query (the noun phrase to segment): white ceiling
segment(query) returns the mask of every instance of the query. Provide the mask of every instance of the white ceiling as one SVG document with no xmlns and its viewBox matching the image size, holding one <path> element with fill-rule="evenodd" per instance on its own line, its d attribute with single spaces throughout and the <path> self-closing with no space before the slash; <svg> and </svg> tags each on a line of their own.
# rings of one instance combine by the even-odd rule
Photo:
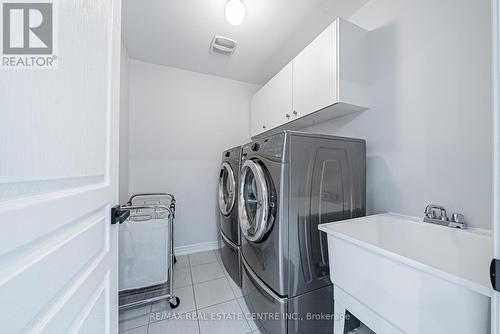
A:
<svg viewBox="0 0 500 334">
<path fill-rule="evenodd" d="M 234 27 L 225 21 L 224 12 L 225 0 L 124 0 L 122 21 L 124 41 L 131 58 L 140 60 L 253 83 L 264 84 L 296 55 L 304 47 L 330 23 L 338 16 L 347 18 L 369 0 L 243 0 L 246 10 L 246 18 L 240 26 Z M 217 34 L 237 40 L 238 44 L 234 54 L 229 57 L 208 52 L 211 39 Z"/>
</svg>

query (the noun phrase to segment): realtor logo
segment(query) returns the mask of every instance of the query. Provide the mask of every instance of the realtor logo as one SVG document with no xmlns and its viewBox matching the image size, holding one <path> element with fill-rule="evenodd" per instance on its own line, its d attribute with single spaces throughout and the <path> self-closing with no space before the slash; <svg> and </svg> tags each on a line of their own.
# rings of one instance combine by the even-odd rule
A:
<svg viewBox="0 0 500 334">
<path fill-rule="evenodd" d="M 51 2 L 40 3 L 36 2 L 23 3 L 10 1 L 2 3 L 2 45 L 3 49 L 2 62 L 2 68 L 54 68 L 57 58 L 54 54 L 54 15 L 53 10 L 54 4 Z"/>
</svg>

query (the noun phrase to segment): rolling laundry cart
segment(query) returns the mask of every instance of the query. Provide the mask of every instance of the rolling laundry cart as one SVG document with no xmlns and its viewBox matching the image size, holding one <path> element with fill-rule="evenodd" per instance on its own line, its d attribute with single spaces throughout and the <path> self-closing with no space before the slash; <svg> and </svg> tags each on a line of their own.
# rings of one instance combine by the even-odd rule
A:
<svg viewBox="0 0 500 334">
<path fill-rule="evenodd" d="M 180 304 L 180 299 L 174 295 L 173 287 L 174 271 L 173 265 L 176 261 L 173 243 L 176 201 L 174 195 L 167 193 L 142 193 L 131 196 L 128 203 L 119 207 L 121 212 L 127 212 L 131 213 L 123 226 L 129 238 L 121 241 L 120 275 L 126 277 L 119 282 L 125 287 L 119 289 L 119 310 L 129 308 L 161 300 L 167 300 L 172 310 Z M 165 261 L 165 268 L 154 261 L 159 259 Z M 163 235 L 157 235 L 161 231 L 165 234 L 165 239 L 157 239 Z M 147 249 L 148 245 L 159 246 L 155 249 Z M 129 251 L 131 254 L 121 254 L 124 250 Z M 148 265 L 153 266 L 148 272 Z M 154 242 L 148 238 L 155 238 Z"/>
</svg>

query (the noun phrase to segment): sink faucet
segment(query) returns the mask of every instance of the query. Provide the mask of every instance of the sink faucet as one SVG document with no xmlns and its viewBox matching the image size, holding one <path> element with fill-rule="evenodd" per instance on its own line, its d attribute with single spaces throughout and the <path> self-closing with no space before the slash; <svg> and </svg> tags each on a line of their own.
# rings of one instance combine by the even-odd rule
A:
<svg viewBox="0 0 500 334">
<path fill-rule="evenodd" d="M 465 229 L 466 225 L 465 220 L 463 215 L 459 213 L 453 213 L 451 217 L 451 222 L 447 215 L 446 210 L 443 206 L 435 205 L 430 203 L 425 209 L 425 215 L 423 221 L 429 223 L 456 228 Z M 438 216 L 437 211 L 439 214 Z"/>
</svg>

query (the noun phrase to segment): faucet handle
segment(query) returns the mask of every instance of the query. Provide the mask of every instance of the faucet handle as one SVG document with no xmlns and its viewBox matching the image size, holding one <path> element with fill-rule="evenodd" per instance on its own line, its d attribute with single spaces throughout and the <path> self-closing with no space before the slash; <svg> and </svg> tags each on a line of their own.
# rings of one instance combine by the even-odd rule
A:
<svg viewBox="0 0 500 334">
<path fill-rule="evenodd" d="M 457 213 L 453 213 L 451 217 L 451 221 L 457 223 L 465 223 L 465 219 L 463 214 Z"/>
<path fill-rule="evenodd" d="M 451 221 L 448 226 L 456 228 L 465 229 L 467 228 L 463 214 L 457 213 L 453 213 L 451 219 Z"/>
<path fill-rule="evenodd" d="M 433 206 L 434 205 L 430 204 L 426 206 L 424 213 L 426 217 L 431 218 L 435 218 L 436 214 L 435 216 L 435 211 L 433 210 Z"/>
<path fill-rule="evenodd" d="M 432 204 L 428 204 L 430 205 L 427 205 L 425 210 L 425 214 L 427 218 L 438 219 L 446 221 L 448 221 L 447 212 L 446 214 L 446 209 L 442 206 Z M 439 218 L 436 214 L 436 211 L 439 211 Z"/>
</svg>

